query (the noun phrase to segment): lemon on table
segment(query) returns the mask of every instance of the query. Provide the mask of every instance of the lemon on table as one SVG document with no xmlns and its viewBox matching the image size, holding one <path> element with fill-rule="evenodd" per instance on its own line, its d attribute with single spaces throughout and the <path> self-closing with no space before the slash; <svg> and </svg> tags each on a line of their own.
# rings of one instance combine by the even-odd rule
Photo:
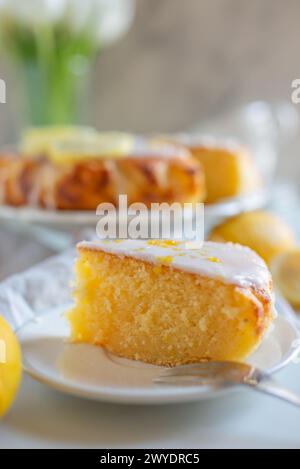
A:
<svg viewBox="0 0 300 469">
<path fill-rule="evenodd" d="M 277 287 L 280 291 L 283 296 L 295 307 L 299 309 L 300 307 L 300 248 L 298 247 L 287 252 L 280 254 L 274 258 L 271 263 L 271 270 L 273 277 L 274 282 Z"/>
<path fill-rule="evenodd" d="M 271 213 L 264 211 L 254 211 L 252 212 L 246 212 L 224 221 L 213 229 L 209 236 L 210 241 L 223 242 L 232 242 L 247 246 L 255 251 L 269 264 L 273 257 L 281 253 L 289 250 L 296 246 L 296 238 L 292 230 L 286 222 L 279 217 Z"/>
<path fill-rule="evenodd" d="M 18 341 L 13 331 L 10 326 L 0 314 L 0 418 L 8 411 L 14 399 L 20 384 L 22 369 L 21 353 Z"/>
</svg>

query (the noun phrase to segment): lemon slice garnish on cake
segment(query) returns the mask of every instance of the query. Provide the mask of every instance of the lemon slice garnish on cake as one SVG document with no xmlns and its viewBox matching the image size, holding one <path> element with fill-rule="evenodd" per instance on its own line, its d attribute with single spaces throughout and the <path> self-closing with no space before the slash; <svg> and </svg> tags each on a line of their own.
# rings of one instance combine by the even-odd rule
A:
<svg viewBox="0 0 300 469">
<path fill-rule="evenodd" d="M 20 346 L 16 337 L 10 326 L 0 314 L 0 418 L 8 411 L 12 404 L 20 384 L 22 370 Z"/>
<path fill-rule="evenodd" d="M 43 127 L 30 128 L 23 133 L 20 149 L 22 155 L 33 157 L 48 154 L 49 150 L 53 144 L 58 141 L 74 141 L 78 140 L 82 142 L 89 141 L 97 136 L 97 131 L 91 127 L 77 126 L 47 126 Z"/>
<path fill-rule="evenodd" d="M 30 129 L 24 134 L 21 146 L 21 153 L 25 156 L 36 157 L 43 156 L 47 158 L 55 164 L 66 164 L 76 162 L 83 160 L 101 158 L 108 156 L 112 158 L 128 154 L 132 150 L 134 142 L 134 138 L 131 134 L 120 132 L 98 132 L 94 129 L 89 127 L 41 127 L 43 128 Z"/>
<path fill-rule="evenodd" d="M 117 158 L 128 155 L 132 151 L 134 144 L 134 137 L 130 134 L 118 132 L 103 132 L 101 133 L 97 133 L 89 138 L 81 138 L 80 135 L 73 139 L 60 139 L 52 142 L 49 149 L 48 157 L 53 163 L 58 164 L 74 163 L 91 159 L 102 159 L 106 157 L 113 158 Z"/>
</svg>

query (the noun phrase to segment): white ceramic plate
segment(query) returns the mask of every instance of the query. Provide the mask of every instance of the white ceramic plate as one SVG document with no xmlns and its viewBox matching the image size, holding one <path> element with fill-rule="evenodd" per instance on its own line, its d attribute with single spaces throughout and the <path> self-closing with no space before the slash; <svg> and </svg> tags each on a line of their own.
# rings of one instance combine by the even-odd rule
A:
<svg viewBox="0 0 300 469">
<path fill-rule="evenodd" d="M 12 222 L 18 221 L 23 223 L 36 224 L 43 226 L 62 228 L 68 228 L 92 226 L 96 225 L 98 219 L 94 211 L 72 211 L 44 210 L 36 208 L 24 207 L 17 208 L 4 205 L 0 205 L 0 219 Z M 267 197 L 266 192 L 257 192 L 250 195 L 239 197 L 225 199 L 216 204 L 205 205 L 205 220 L 207 228 L 210 228 L 212 224 L 225 217 L 233 216 L 243 211 L 258 209 L 265 205 Z"/>
<path fill-rule="evenodd" d="M 217 396 L 221 393 L 209 388 L 189 387 L 174 387 L 154 385 L 153 380 L 160 372 L 162 368 L 119 358 L 108 353 L 99 347 L 82 344 L 71 344 L 67 342 L 69 331 L 68 323 L 64 317 L 65 308 L 52 312 L 22 327 L 18 332 L 18 336 L 21 342 L 25 370 L 34 378 L 62 392 L 90 399 L 117 403 L 138 404 L 157 404 L 196 401 Z M 273 373 L 288 364 L 298 353 L 300 345 L 299 334 L 294 326 L 284 316 L 278 316 L 271 331 L 259 348 L 248 360 L 253 365 Z M 284 303 L 279 306 L 281 314 L 285 314 Z"/>
</svg>

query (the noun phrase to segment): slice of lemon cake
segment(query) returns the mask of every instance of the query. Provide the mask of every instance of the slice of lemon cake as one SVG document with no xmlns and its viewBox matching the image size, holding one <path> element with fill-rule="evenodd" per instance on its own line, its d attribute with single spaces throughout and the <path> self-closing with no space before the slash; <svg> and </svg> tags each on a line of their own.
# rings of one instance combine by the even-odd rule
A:
<svg viewBox="0 0 300 469">
<path fill-rule="evenodd" d="M 207 203 L 214 203 L 220 200 L 232 197 L 250 194 L 261 189 L 262 183 L 258 169 L 249 151 L 237 142 L 229 140 L 219 140 L 212 137 L 207 137 L 195 134 L 176 134 L 173 139 L 187 146 L 193 155 L 201 164 L 203 168 L 205 176 L 207 195 L 205 201 Z"/>
<path fill-rule="evenodd" d="M 257 347 L 272 321 L 273 302 L 271 276 L 263 260 L 250 249 L 236 244 L 207 242 L 202 247 L 184 242 L 147 240 L 101 240 L 93 242 L 83 242 L 78 245 L 79 257 L 76 267 L 75 307 L 68 313 L 73 341 L 99 345 L 119 356 L 159 365 L 174 365 L 196 362 L 203 359 L 222 360 L 242 360 Z"/>
</svg>

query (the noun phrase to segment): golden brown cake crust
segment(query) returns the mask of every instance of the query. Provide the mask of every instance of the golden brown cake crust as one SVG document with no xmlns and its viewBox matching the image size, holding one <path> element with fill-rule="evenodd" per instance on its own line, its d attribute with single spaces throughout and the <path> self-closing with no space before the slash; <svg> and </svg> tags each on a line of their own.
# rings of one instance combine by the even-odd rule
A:
<svg viewBox="0 0 300 469">
<path fill-rule="evenodd" d="M 13 206 L 32 205 L 44 208 L 67 210 L 95 210 L 100 202 L 107 202 L 117 205 L 119 194 L 128 194 L 128 204 L 136 202 L 143 202 L 148 206 L 153 202 L 191 202 L 202 201 L 205 196 L 205 182 L 201 165 L 190 156 L 185 158 L 152 156 L 112 158 L 104 158 L 57 165 L 44 158 L 28 158 L 24 159 L 13 156 L 1 155 L 0 160 L 0 180 L 2 195 L 2 202 Z"/>
</svg>

